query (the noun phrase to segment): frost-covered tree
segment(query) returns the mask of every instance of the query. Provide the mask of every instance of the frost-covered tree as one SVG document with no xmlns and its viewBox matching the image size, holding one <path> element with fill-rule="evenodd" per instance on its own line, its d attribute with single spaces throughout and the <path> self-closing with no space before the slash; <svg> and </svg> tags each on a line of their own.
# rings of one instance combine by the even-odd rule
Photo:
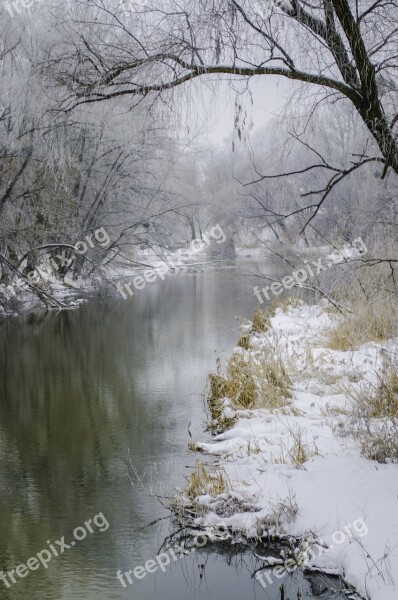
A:
<svg viewBox="0 0 398 600">
<path fill-rule="evenodd" d="M 131 112 L 127 103 L 120 102 L 116 110 L 109 106 L 83 106 L 73 113 L 60 111 L 58 101 L 59 85 L 50 71 L 43 77 L 43 68 L 56 41 L 55 29 L 62 21 L 65 6 L 56 3 L 50 7 L 41 4 L 12 14 L 4 8 L 0 25 L 0 74 L 2 83 L 0 95 L 0 240 L 1 278 L 3 284 L 18 271 L 22 273 L 31 272 L 46 253 L 54 254 L 62 250 L 70 254 L 73 245 L 100 227 L 105 227 L 112 241 L 108 248 L 100 248 L 74 262 L 74 276 L 91 272 L 102 262 L 118 255 L 125 261 L 133 259 L 139 246 L 171 246 L 176 236 L 185 241 L 188 229 L 184 212 L 194 204 L 172 180 L 173 169 L 181 154 L 178 141 L 169 128 L 169 117 L 149 101 L 144 101 Z M 60 268 L 57 275 L 65 276 L 66 269 Z"/>
<path fill-rule="evenodd" d="M 73 39 L 74 51 L 53 51 L 49 63 L 57 67 L 58 79 L 70 92 L 69 99 L 62 105 L 68 109 L 77 105 L 129 97 L 137 103 L 152 93 L 170 101 L 170 91 L 185 85 L 194 79 L 216 80 L 227 77 L 237 82 L 256 76 L 276 75 L 297 83 L 302 93 L 314 91 L 316 102 L 328 101 L 349 103 L 363 122 L 369 137 L 368 151 L 347 163 L 338 172 L 321 163 L 306 165 L 318 173 L 329 172 L 330 177 L 315 199 L 303 211 L 314 217 L 330 194 L 343 179 L 369 163 L 381 163 L 384 177 L 389 168 L 398 175 L 397 106 L 397 67 L 396 60 L 398 4 L 392 0 L 316 0 L 310 2 L 303 0 L 184 0 L 180 2 L 165 0 L 160 6 L 151 1 L 145 4 L 131 2 L 126 14 L 117 1 L 94 0 L 86 9 L 86 13 L 66 19 L 69 39 Z"/>
</svg>

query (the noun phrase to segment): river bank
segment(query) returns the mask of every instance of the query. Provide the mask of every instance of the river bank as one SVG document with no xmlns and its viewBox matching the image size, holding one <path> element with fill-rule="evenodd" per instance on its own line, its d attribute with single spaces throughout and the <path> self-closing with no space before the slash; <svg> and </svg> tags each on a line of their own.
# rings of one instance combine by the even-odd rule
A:
<svg viewBox="0 0 398 600">
<path fill-rule="evenodd" d="M 306 568 L 340 575 L 351 588 L 369 600 L 392 600 L 396 598 L 398 582 L 397 474 L 397 377 L 394 361 L 398 347 L 397 339 L 365 343 L 348 350 L 332 349 L 337 337 L 336 331 L 344 326 L 342 317 L 325 302 L 313 307 L 296 301 L 266 313 L 257 312 L 254 320 L 243 325 L 243 335 L 224 369 L 219 362 L 217 373 L 211 374 L 208 401 L 211 417 L 209 425 L 216 434 L 210 443 L 193 442 L 190 449 L 215 457 L 217 462 L 211 467 L 199 460 L 184 490 L 180 491 L 175 501 L 175 508 L 181 522 L 199 528 L 213 527 L 222 520 L 233 533 L 235 539 L 249 538 L 258 540 L 279 539 L 291 542 L 291 553 L 284 551 L 279 558 L 262 556 L 264 570 L 259 572 L 260 583 L 265 588 L 269 577 L 281 579 L 289 574 L 285 563 L 288 558 L 293 571 L 298 548 L 313 549 L 304 562 Z M 322 552 L 313 550 L 322 547 Z"/>
<path fill-rule="evenodd" d="M 13 276 L 4 284 L 0 285 L 0 316 L 17 316 L 33 309 L 40 303 L 47 308 L 60 310 L 74 308 L 85 302 L 87 298 L 97 295 L 121 296 L 124 300 L 143 290 L 147 283 L 153 283 L 158 279 L 163 280 L 172 273 L 193 271 L 214 266 L 224 265 L 234 258 L 227 247 L 222 247 L 227 240 L 226 236 L 220 225 L 218 224 L 201 235 L 201 239 L 192 240 L 190 244 L 172 251 L 163 247 L 153 246 L 135 251 L 134 257 L 119 256 L 117 252 L 97 263 L 86 257 L 88 268 L 84 268 L 85 261 L 78 272 L 73 268 L 81 257 L 88 252 L 88 242 L 91 242 L 91 248 L 95 248 L 95 240 L 103 248 L 109 246 L 111 240 L 104 228 L 97 230 L 93 237 L 87 236 L 87 243 L 83 241 L 67 248 L 69 255 L 64 250 L 54 258 L 47 253 L 43 256 L 34 269 L 28 272 L 24 272 L 9 263 Z M 27 259 L 22 264 L 27 271 Z"/>
<path fill-rule="evenodd" d="M 54 271 L 51 265 L 47 262 L 42 263 L 36 270 L 41 275 L 41 280 L 36 284 L 34 289 L 11 280 L 9 284 L 0 295 L 0 317 L 16 316 L 43 309 L 66 310 L 77 308 L 92 298 L 100 296 L 114 297 L 125 300 L 143 290 L 147 283 L 153 283 L 159 278 L 163 283 L 167 276 L 176 273 L 184 273 L 201 271 L 206 269 L 224 266 L 231 261 L 223 260 L 214 260 L 205 252 L 189 252 L 189 248 L 177 253 L 178 261 L 176 261 L 176 253 L 146 254 L 141 257 L 142 261 L 131 261 L 130 264 L 121 262 L 98 266 L 93 273 L 75 278 L 71 272 L 60 278 Z"/>
</svg>

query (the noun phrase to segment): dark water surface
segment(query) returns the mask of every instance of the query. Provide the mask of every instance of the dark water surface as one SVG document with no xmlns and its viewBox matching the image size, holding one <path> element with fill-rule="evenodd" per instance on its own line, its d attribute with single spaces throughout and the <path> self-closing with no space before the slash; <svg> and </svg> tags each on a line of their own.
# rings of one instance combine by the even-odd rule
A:
<svg viewBox="0 0 398 600">
<path fill-rule="evenodd" d="M 0 570 L 10 571 L 63 537 L 70 543 L 74 529 L 101 512 L 109 524 L 97 519 L 101 527 L 90 524 L 94 532 L 43 567 L 28 573 L 9 588 L 0 580 L 0 598 L 7 600 L 101 600 L 110 599 L 161 600 L 279 598 L 281 581 L 266 591 L 251 577 L 260 564 L 249 552 L 234 555 L 208 547 L 171 566 L 165 573 L 150 574 L 124 589 L 116 578 L 116 570 L 127 571 L 155 557 L 165 537 L 173 530 L 169 518 L 152 527 L 147 524 L 169 513 L 136 482 L 134 471 L 143 479 L 143 486 L 167 496 L 172 486 L 181 485 L 196 457 L 187 453 L 188 424 L 195 439 L 203 439 L 203 393 L 208 371 L 214 369 L 217 356 L 230 354 L 238 336 L 236 315 L 249 316 L 256 305 L 249 279 L 238 277 L 234 268 L 203 273 L 176 275 L 151 285 L 130 300 L 93 300 L 79 310 L 60 313 L 39 314 L 9 319 L 0 325 Z M 285 582 L 287 599 L 318 597 L 325 585 L 323 579 L 305 579 L 299 573 Z M 338 598 L 333 592 L 325 592 L 321 598 Z"/>
</svg>

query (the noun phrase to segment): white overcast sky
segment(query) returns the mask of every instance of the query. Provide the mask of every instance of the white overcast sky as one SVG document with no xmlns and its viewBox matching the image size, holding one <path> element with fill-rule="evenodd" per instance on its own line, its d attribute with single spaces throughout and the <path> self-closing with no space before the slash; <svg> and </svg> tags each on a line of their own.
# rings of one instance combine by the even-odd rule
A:
<svg viewBox="0 0 398 600">
<path fill-rule="evenodd" d="M 196 126 L 200 127 L 211 144 L 222 144 L 225 139 L 230 139 L 234 129 L 235 101 L 236 95 L 227 82 L 218 82 L 215 86 L 215 93 L 208 91 L 203 81 L 198 80 L 191 82 L 192 88 L 191 95 L 195 96 Z M 253 106 L 249 97 L 246 93 L 244 105 L 248 112 L 248 119 L 253 121 L 255 129 L 261 128 L 268 121 L 278 113 L 285 103 L 288 86 L 288 82 L 279 77 L 259 76 L 251 79 L 249 84 L 253 99 Z M 191 105 L 189 110 L 193 110 Z M 191 123 L 195 122 L 191 118 Z"/>
</svg>

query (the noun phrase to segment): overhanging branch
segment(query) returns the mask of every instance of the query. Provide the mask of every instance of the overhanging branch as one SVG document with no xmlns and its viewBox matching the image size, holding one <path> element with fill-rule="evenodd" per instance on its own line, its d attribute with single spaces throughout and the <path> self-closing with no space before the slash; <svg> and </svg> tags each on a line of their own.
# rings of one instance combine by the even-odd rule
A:
<svg viewBox="0 0 398 600">
<path fill-rule="evenodd" d="M 95 84 L 90 84 L 77 95 L 84 98 L 74 103 L 72 107 L 65 109 L 69 111 L 79 105 L 102 101 L 122 96 L 145 96 L 150 93 L 166 91 L 177 87 L 191 80 L 208 75 L 228 75 L 240 77 L 249 77 L 265 75 L 281 76 L 291 80 L 312 84 L 336 90 L 356 104 L 360 103 L 362 99 L 360 93 L 353 87 L 343 82 L 323 75 L 310 73 L 290 68 L 276 67 L 254 67 L 219 65 L 198 65 L 188 63 L 179 57 L 168 54 L 160 55 L 139 61 L 140 66 L 161 60 L 173 62 L 188 72 L 179 76 L 172 80 L 167 82 L 149 85 L 140 85 L 102 93 L 95 90 L 106 82 L 113 81 L 113 85 L 116 85 L 115 79 L 122 72 L 134 71 L 137 66 L 137 61 L 120 67 Z"/>
</svg>

